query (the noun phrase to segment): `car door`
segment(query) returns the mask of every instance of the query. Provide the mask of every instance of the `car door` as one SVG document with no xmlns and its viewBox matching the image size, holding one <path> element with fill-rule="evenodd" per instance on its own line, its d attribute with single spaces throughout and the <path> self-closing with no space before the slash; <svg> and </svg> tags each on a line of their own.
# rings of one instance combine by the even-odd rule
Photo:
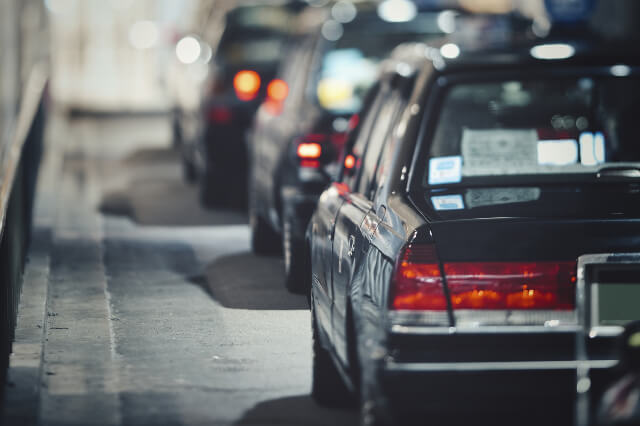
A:
<svg viewBox="0 0 640 426">
<path fill-rule="evenodd" d="M 350 193 L 356 182 L 359 170 L 362 164 L 362 157 L 383 98 L 377 96 L 380 86 L 376 84 L 371 88 L 364 101 L 364 105 L 361 113 L 363 118 L 353 131 L 343 157 L 353 156 L 353 163 L 348 166 L 343 165 L 339 180 L 332 183 L 330 187 L 321 194 L 318 204 L 311 223 L 312 240 L 311 253 L 313 284 L 317 290 L 315 294 L 318 299 L 318 319 L 327 329 L 331 329 L 331 304 L 332 287 L 333 242 L 335 225 L 339 210 L 344 202 L 350 200 Z"/>
<path fill-rule="evenodd" d="M 355 186 L 341 206 L 336 221 L 333 240 L 332 284 L 332 320 L 333 340 L 336 353 L 343 363 L 347 364 L 346 320 L 349 301 L 354 293 L 360 291 L 359 286 L 351 286 L 358 263 L 362 261 L 369 247 L 369 230 L 375 226 L 376 215 L 371 213 L 373 204 L 371 189 L 380 155 L 390 129 L 400 110 L 403 101 L 399 93 L 384 84 L 378 96 L 383 100 L 374 118 L 374 122 L 368 140 Z"/>
</svg>

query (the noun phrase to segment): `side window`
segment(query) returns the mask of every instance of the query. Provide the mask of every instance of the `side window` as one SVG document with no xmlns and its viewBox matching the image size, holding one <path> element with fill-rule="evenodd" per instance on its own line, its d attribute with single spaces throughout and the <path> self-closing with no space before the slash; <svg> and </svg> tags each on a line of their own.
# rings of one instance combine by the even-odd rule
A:
<svg viewBox="0 0 640 426">
<path fill-rule="evenodd" d="M 347 153 L 352 155 L 354 159 L 354 163 L 349 173 L 343 170 L 342 182 L 348 186 L 351 190 L 355 190 L 355 185 L 361 169 L 363 155 L 373 127 L 382 103 L 383 98 L 387 92 L 379 90 L 378 85 L 371 89 L 370 95 L 372 99 L 368 103 L 365 99 L 365 106 L 360 117 L 361 122 L 356 129 L 355 141 L 352 147 Z"/>
<path fill-rule="evenodd" d="M 397 103 L 396 111 L 394 111 L 394 117 L 381 153 L 375 176 L 371 189 L 371 199 L 375 196 L 378 190 L 384 183 L 388 177 L 395 148 L 398 142 L 398 139 L 395 134 L 395 130 L 407 105 L 407 101 L 405 97 Z"/>
<path fill-rule="evenodd" d="M 361 174 L 358 184 L 358 192 L 370 199 L 372 197 L 371 190 L 376 168 L 382 151 L 396 117 L 397 113 L 402 102 L 402 98 L 399 93 L 393 92 L 388 98 L 385 103 L 380 109 L 374 126 L 371 132 L 370 140 L 363 159 Z"/>
</svg>

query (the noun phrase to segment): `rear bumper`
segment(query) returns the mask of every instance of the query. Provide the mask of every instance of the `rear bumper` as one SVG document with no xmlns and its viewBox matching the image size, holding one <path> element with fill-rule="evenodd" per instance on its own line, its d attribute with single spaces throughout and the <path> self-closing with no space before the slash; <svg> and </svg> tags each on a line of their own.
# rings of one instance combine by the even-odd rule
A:
<svg viewBox="0 0 640 426">
<path fill-rule="evenodd" d="M 509 331 L 510 327 L 494 328 L 489 332 L 460 331 L 452 329 L 431 333 L 424 327 L 397 327 L 387 337 L 388 355 L 378 363 L 375 381 L 378 385 L 378 399 L 390 418 L 398 424 L 422 424 L 427 419 L 437 419 L 436 424 L 467 424 L 471 421 L 478 424 L 518 424 L 545 424 L 572 425 L 575 410 L 577 368 L 587 366 L 595 373 L 592 377 L 594 398 L 599 398 L 601 390 L 618 363 L 617 359 L 602 359 L 579 362 L 575 359 L 575 342 L 578 335 L 571 327 L 549 332 L 537 331 L 538 327 L 525 327 L 519 332 Z"/>
<path fill-rule="evenodd" d="M 389 365 L 383 371 L 380 379 L 382 388 L 388 397 L 387 408 L 391 417 L 399 424 L 423 424 L 425 419 L 437 419 L 434 424 L 465 423 L 474 420 L 473 424 L 548 424 L 571 425 L 574 413 L 575 372 L 571 369 L 524 369 L 512 370 L 508 368 L 488 370 L 476 365 L 444 369 L 405 369 L 395 365 Z"/>
</svg>

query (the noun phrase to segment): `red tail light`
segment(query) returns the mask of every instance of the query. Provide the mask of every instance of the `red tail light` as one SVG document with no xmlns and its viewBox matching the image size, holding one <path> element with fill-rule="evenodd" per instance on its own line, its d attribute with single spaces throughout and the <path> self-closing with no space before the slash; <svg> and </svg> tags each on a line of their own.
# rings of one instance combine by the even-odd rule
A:
<svg viewBox="0 0 640 426">
<path fill-rule="evenodd" d="M 298 145 L 297 150 L 297 154 L 300 159 L 307 160 L 315 160 L 319 159 L 322 155 L 322 147 L 320 143 L 314 142 L 303 142 Z"/>
<path fill-rule="evenodd" d="M 576 262 L 461 262 L 443 264 L 451 305 L 454 310 L 464 309 L 475 310 L 574 310 L 575 304 Z M 397 265 L 392 282 L 391 305 L 392 309 L 441 311 L 447 309 L 447 301 L 444 291 L 442 274 L 434 245 L 407 245 Z"/>
<path fill-rule="evenodd" d="M 253 100 L 257 95 L 260 88 L 261 82 L 259 74 L 251 70 L 241 70 L 234 76 L 233 83 L 238 99 L 245 101 Z"/>
<path fill-rule="evenodd" d="M 351 154 L 350 154 L 346 156 L 344 162 L 344 167 L 347 169 L 353 169 L 355 165 L 356 161 L 355 157 Z"/>
<path fill-rule="evenodd" d="M 506 310 L 533 309 L 558 310 L 574 310 L 574 300 L 576 276 L 576 262 L 488 262 L 486 263 L 446 263 L 444 269 L 453 309 L 495 309 Z"/>
<path fill-rule="evenodd" d="M 270 100 L 278 102 L 283 102 L 286 98 L 288 96 L 289 90 L 287 83 L 282 80 L 278 79 L 273 79 L 267 87 L 267 95 Z"/>
<path fill-rule="evenodd" d="M 348 127 L 349 130 L 352 130 L 358 125 L 359 121 L 359 114 L 353 114 L 350 118 L 349 120 Z"/>
<path fill-rule="evenodd" d="M 232 113 L 228 108 L 222 107 L 212 107 L 209 111 L 208 116 L 210 121 L 221 124 L 225 124 L 230 122 L 232 118 Z"/>
<path fill-rule="evenodd" d="M 445 296 L 442 277 L 436 251 L 434 245 L 408 245 L 404 250 L 397 264 L 393 279 L 391 301 L 392 309 L 403 310 L 428 310 L 443 311 L 447 309 L 447 302 Z"/>
</svg>

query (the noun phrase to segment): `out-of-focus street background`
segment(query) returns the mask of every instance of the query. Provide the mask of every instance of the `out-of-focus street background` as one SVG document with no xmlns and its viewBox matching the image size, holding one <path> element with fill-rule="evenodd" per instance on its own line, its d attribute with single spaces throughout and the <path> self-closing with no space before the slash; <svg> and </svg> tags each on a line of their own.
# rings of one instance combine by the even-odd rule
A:
<svg viewBox="0 0 640 426">
<path fill-rule="evenodd" d="M 247 168 L 291 156 L 310 169 L 320 169 L 314 136 L 331 140 L 336 152 L 320 177 L 334 177 L 347 134 L 382 61 L 393 50 L 389 40 L 438 43 L 441 36 L 474 42 L 479 34 L 508 40 L 524 26 L 527 36 L 544 36 L 552 30 L 548 2 L 541 0 L 386 0 L 372 2 L 311 0 L 305 2 L 218 0 L 5 0 L 0 3 L 0 209 L 3 226 L 0 253 L 3 400 L 2 425 L 356 425 L 360 420 L 357 407 L 326 408 L 310 397 L 312 374 L 312 330 L 307 292 L 289 292 L 297 241 L 290 236 L 307 228 L 285 215 L 282 205 L 264 207 L 260 217 L 251 197 L 268 193 L 252 184 Z M 590 17 L 584 25 L 607 39 L 638 31 L 639 1 L 576 2 L 561 2 L 567 9 L 589 3 Z M 270 134 L 294 135 L 302 124 L 309 151 L 250 151 L 244 141 L 263 130 L 256 123 L 273 126 Z M 297 123 L 271 124 L 271 119 L 293 113 L 281 104 L 293 92 L 314 98 Z M 256 228 L 274 217 L 280 229 L 260 228 L 278 233 L 278 243 L 259 245 Z M 355 11 L 383 29 L 363 37 Z M 387 29 L 385 27 L 422 18 L 419 28 Z M 291 183 L 278 171 L 274 179 L 264 183 Z M 457 28 L 453 18 L 467 22 Z"/>
</svg>

